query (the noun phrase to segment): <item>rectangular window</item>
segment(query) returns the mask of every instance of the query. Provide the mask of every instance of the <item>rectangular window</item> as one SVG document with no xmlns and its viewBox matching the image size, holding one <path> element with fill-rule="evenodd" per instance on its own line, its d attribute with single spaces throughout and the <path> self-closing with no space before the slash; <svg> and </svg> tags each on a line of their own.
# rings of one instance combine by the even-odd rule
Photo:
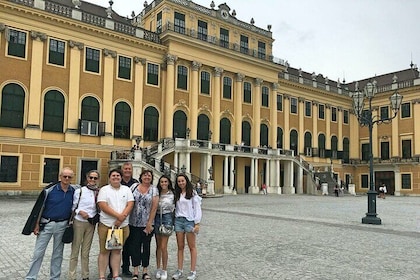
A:
<svg viewBox="0 0 420 280">
<path fill-rule="evenodd" d="M 277 110 L 279 111 L 283 111 L 283 96 L 279 94 L 277 96 Z"/>
<path fill-rule="evenodd" d="M 401 189 L 411 189 L 411 174 L 401 174 Z"/>
<path fill-rule="evenodd" d="M 381 120 L 388 119 L 389 117 L 389 107 L 387 106 L 383 106 L 385 107 L 380 107 L 380 118 Z"/>
<path fill-rule="evenodd" d="M 251 103 L 252 101 L 251 93 L 252 95 L 251 87 L 251 83 L 247 82 L 244 82 L 243 87 L 244 87 L 243 90 L 243 95 L 244 103 Z"/>
<path fill-rule="evenodd" d="M 157 14 L 156 29 L 156 33 L 160 34 L 162 31 L 162 12 L 160 12 Z"/>
<path fill-rule="evenodd" d="M 25 58 L 26 48 L 26 33 L 24 32 L 12 29 L 9 29 L 8 44 L 8 55 L 13 56 L 24 58 Z"/>
<path fill-rule="evenodd" d="M 389 142 L 381 142 L 381 159 L 384 160 L 388 160 L 390 157 Z"/>
<path fill-rule="evenodd" d="M 412 157 L 411 150 L 411 140 L 402 140 L 402 158 L 405 159 L 410 159 Z"/>
<path fill-rule="evenodd" d="M 318 118 L 321 119 L 325 119 L 325 105 L 321 104 L 318 104 Z"/>
<path fill-rule="evenodd" d="M 56 40 L 54 39 L 50 39 L 49 42 L 49 54 L 48 61 L 50 64 L 61 65 L 59 66 L 64 66 L 65 52 L 65 42 Z"/>
<path fill-rule="evenodd" d="M 91 72 L 99 73 L 100 59 L 100 51 L 96 49 L 91 49 L 93 48 L 86 47 L 85 67 L 85 70 Z"/>
<path fill-rule="evenodd" d="M 205 41 L 207 41 L 208 27 L 206 26 L 208 26 L 207 22 L 206 22 L 199 20 L 198 21 L 198 39 Z"/>
<path fill-rule="evenodd" d="M 202 71 L 201 74 L 201 82 L 200 89 L 202 94 L 205 94 L 209 95 L 210 93 L 210 73 L 205 71 Z"/>
<path fill-rule="evenodd" d="M 155 64 L 149 63 L 147 65 L 147 83 L 151 85 L 158 85 L 159 77 L 159 65 Z"/>
<path fill-rule="evenodd" d="M 312 102 L 310 101 L 305 101 L 305 116 L 310 117 L 311 117 L 312 113 Z"/>
<path fill-rule="evenodd" d="M 44 158 L 43 179 L 43 183 L 47 184 L 55 182 L 58 180 L 59 173 L 60 167 L 60 159 L 52 158 Z"/>
<path fill-rule="evenodd" d="M 240 38 L 240 52 L 246 54 L 248 54 L 249 49 L 248 46 L 248 37 L 243 35 L 241 35 Z"/>
<path fill-rule="evenodd" d="M 267 58 L 266 57 L 266 44 L 263 42 L 258 41 L 258 58 L 263 59 Z"/>
<path fill-rule="evenodd" d="M 262 87 L 262 106 L 265 107 L 269 107 L 269 88 L 267 87 Z"/>
<path fill-rule="evenodd" d="M 362 160 L 365 161 L 369 161 L 370 152 L 369 145 L 368 143 L 364 143 L 363 145 L 362 143 Z"/>
<path fill-rule="evenodd" d="M 223 80 L 223 98 L 227 99 L 231 99 L 232 87 L 232 79 L 228 77 L 224 77 Z"/>
<path fill-rule="evenodd" d="M 131 78 L 131 58 L 122 56 L 119 56 L 119 62 L 118 77 L 124 79 L 130 80 Z"/>
<path fill-rule="evenodd" d="M 188 71 L 188 68 L 184 66 L 180 65 L 178 65 L 177 70 L 177 87 L 178 89 L 187 90 Z"/>
<path fill-rule="evenodd" d="M 178 33 L 185 34 L 185 15 L 177 12 L 175 12 L 174 27 L 174 31 Z"/>
<path fill-rule="evenodd" d="M 297 114 L 298 112 L 298 102 L 297 98 L 290 98 L 290 112 L 294 114 Z"/>
<path fill-rule="evenodd" d="M 331 107 L 331 119 L 334 123 L 335 122 L 337 121 L 337 108 L 335 107 Z"/>
<path fill-rule="evenodd" d="M 229 48 L 229 30 L 222 28 L 220 28 L 220 46 L 225 48 Z"/>
<path fill-rule="evenodd" d="M 403 103 L 401 106 L 401 118 L 407 118 L 411 116 L 411 110 L 410 103 Z"/>
<path fill-rule="evenodd" d="M 348 110 L 344 110 L 343 113 L 343 120 L 344 124 L 349 124 L 349 112 Z"/>
<path fill-rule="evenodd" d="M 3 183 L 13 183 L 17 182 L 18 176 L 18 168 L 19 170 L 18 161 L 19 157 L 17 156 L 7 156 L 3 155 L 1 156 L 0 157 L 0 182 Z"/>
<path fill-rule="evenodd" d="M 361 188 L 367 188 L 365 189 L 369 188 L 369 176 L 366 174 L 362 174 L 361 177 L 362 185 L 361 183 Z"/>
</svg>

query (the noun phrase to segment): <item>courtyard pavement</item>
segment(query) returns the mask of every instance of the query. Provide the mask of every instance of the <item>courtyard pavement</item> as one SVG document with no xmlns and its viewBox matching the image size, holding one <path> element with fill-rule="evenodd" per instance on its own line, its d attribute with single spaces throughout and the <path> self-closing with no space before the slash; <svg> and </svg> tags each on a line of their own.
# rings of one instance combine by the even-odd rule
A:
<svg viewBox="0 0 420 280">
<path fill-rule="evenodd" d="M 389 196 L 385 199 L 377 199 L 377 212 L 382 221 L 382 225 L 369 225 L 361 224 L 361 220 L 367 210 L 367 196 L 346 196 L 338 198 L 331 196 L 287 195 L 234 195 L 203 199 L 203 218 L 201 224 L 201 230 L 197 238 L 198 256 L 197 272 L 198 278 L 203 280 L 254 279 L 397 279 L 420 279 L 420 197 L 397 197 Z M 0 280 L 24 279 L 33 253 L 35 237 L 22 235 L 21 231 L 35 201 L 35 197 L 0 197 L 0 221 L 2 237 L 0 241 Z M 169 266 L 168 271 L 170 275 L 176 270 L 176 241 L 173 235 L 169 241 Z M 98 244 L 96 233 L 91 253 L 91 279 L 98 279 L 97 266 Z M 51 242 L 46 254 L 38 279 L 49 279 L 49 261 L 51 254 Z M 62 269 L 62 279 L 66 279 L 70 253 L 70 245 L 65 245 L 64 259 Z M 185 251 L 184 272 L 189 270 L 189 251 Z M 155 257 L 152 253 L 150 271 L 155 272 Z M 152 252 L 156 245 L 152 240 Z"/>
</svg>

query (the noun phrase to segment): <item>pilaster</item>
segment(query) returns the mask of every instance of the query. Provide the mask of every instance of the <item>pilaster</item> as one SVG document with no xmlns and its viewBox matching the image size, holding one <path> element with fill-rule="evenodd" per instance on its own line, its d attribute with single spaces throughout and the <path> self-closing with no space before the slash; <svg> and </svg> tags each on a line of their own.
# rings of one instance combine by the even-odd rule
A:
<svg viewBox="0 0 420 280">
<path fill-rule="evenodd" d="M 103 49 L 104 60 L 103 61 L 104 64 L 103 69 L 103 97 L 102 108 L 103 106 L 102 115 L 102 121 L 105 122 L 106 126 L 105 136 L 101 137 L 101 145 L 113 145 L 113 139 L 111 131 L 113 130 L 112 124 L 113 106 L 113 96 L 114 74 L 114 61 L 117 56 L 117 52 L 107 49 Z"/>
<path fill-rule="evenodd" d="M 167 75 L 166 82 L 166 90 L 164 100 L 165 105 L 164 120 L 165 120 L 164 127 L 164 137 L 171 138 L 173 129 L 173 122 L 172 118 L 173 114 L 174 96 L 175 76 L 175 63 L 177 60 L 177 56 L 169 54 L 167 54 L 165 58 Z"/>
</svg>

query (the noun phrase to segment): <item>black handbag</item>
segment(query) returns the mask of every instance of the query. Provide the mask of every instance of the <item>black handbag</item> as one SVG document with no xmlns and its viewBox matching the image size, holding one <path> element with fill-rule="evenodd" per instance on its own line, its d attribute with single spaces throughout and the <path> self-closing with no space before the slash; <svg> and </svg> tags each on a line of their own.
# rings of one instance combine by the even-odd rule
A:
<svg viewBox="0 0 420 280">
<path fill-rule="evenodd" d="M 62 242 L 66 244 L 72 243 L 74 235 L 74 231 L 73 227 L 74 219 L 76 214 L 76 210 L 78 207 L 81 197 L 82 193 L 82 189 L 80 189 L 80 193 L 79 197 L 78 202 L 75 209 L 73 210 L 70 218 L 67 225 L 62 237 Z"/>
</svg>

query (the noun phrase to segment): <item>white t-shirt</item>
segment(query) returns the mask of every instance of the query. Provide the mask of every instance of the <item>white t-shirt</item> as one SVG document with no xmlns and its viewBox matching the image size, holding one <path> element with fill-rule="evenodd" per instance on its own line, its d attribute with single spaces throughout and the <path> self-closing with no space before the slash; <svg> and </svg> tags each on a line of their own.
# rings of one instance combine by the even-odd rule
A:
<svg viewBox="0 0 420 280">
<path fill-rule="evenodd" d="M 101 188 L 99 192 L 97 202 L 105 202 L 115 211 L 121 214 L 126 207 L 129 201 L 134 201 L 133 195 L 129 187 L 122 185 L 118 188 L 114 188 L 110 185 L 106 185 Z M 104 211 L 100 211 L 100 222 L 109 227 L 113 226 L 117 219 L 114 217 L 105 213 Z M 129 219 L 129 214 L 126 219 L 122 222 L 121 227 L 127 226 Z"/>
</svg>

